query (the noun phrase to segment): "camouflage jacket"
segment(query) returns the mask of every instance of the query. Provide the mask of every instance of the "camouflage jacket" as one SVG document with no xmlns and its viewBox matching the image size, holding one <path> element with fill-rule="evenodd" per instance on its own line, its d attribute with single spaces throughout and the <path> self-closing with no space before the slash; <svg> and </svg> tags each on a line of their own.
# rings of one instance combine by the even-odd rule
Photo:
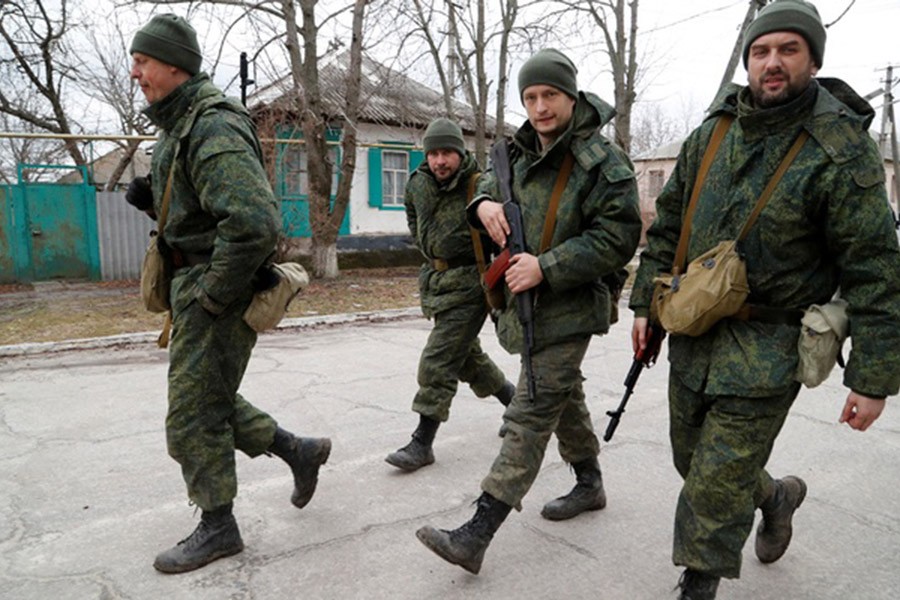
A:
<svg viewBox="0 0 900 600">
<path fill-rule="evenodd" d="M 245 296 L 255 272 L 274 251 L 279 229 L 277 205 L 262 163 L 262 154 L 254 125 L 245 109 L 235 100 L 226 98 L 210 81 L 206 74 L 200 73 L 143 111 L 161 131 L 152 155 L 151 174 L 155 213 L 161 214 L 162 199 L 176 149 L 179 155 L 174 167 L 172 189 L 163 237 L 169 245 L 185 253 L 211 255 L 210 261 L 198 279 L 196 297 L 203 307 L 216 315 L 239 296 Z"/>
<path fill-rule="evenodd" d="M 408 226 L 416 245 L 428 261 L 422 267 L 420 274 L 420 297 L 423 313 L 428 317 L 458 305 L 470 302 L 484 302 L 480 278 L 476 264 L 473 244 L 465 213 L 470 178 L 480 170 L 473 155 L 467 152 L 456 174 L 443 184 L 435 179 L 425 159 L 411 176 L 406 186 L 405 205 Z M 432 265 L 433 259 L 442 259 L 457 262 L 462 265 L 439 273 Z"/>
<path fill-rule="evenodd" d="M 838 288 L 848 302 L 853 346 L 844 376 L 845 386 L 875 398 L 897 393 L 900 382 L 900 253 L 885 190 L 882 160 L 867 130 L 874 113 L 869 105 L 840 80 L 817 79 L 804 94 L 787 105 L 758 111 L 749 106 L 749 89 L 733 86 L 723 91 L 706 120 L 684 143 L 674 172 L 656 202 L 657 216 L 648 233 L 648 246 L 642 256 L 630 303 L 637 316 L 647 316 L 655 275 L 670 271 L 681 226 L 701 158 L 718 117 L 728 112 L 737 116 L 721 145 L 703 187 L 692 223 L 688 262 L 723 240 L 735 239 L 757 199 L 802 128 L 811 134 L 739 249 L 746 260 L 751 297 L 748 302 L 780 308 L 804 309 L 811 304 L 827 302 Z M 773 395 L 792 385 L 797 364 L 798 326 L 725 319 L 700 338 L 671 336 L 668 356 L 674 373 L 696 392 L 705 386 L 706 393 L 750 397 Z"/>
<path fill-rule="evenodd" d="M 538 257 L 544 280 L 536 289 L 535 320 L 535 349 L 578 337 L 607 332 L 610 324 L 610 289 L 599 278 L 615 273 L 630 261 L 639 242 L 641 222 L 634 171 L 626 154 L 602 135 L 599 130 L 615 115 L 613 108 L 591 93 L 581 92 L 577 100 L 570 126 L 544 154 L 540 154 L 537 133 L 527 121 L 509 142 L 514 194 L 522 209 L 526 243 L 530 253 Z M 560 201 L 550 248 L 541 254 L 539 247 L 551 195 L 562 161 L 570 149 L 576 160 Z M 507 288 L 507 305 L 498 322 L 498 336 L 506 351 L 517 353 L 522 351 L 523 333 L 517 315 L 516 304 Z M 469 221 L 480 227 L 474 208 L 483 198 L 502 203 L 498 185 L 489 169 L 480 180 L 475 200 L 469 210 Z"/>
</svg>

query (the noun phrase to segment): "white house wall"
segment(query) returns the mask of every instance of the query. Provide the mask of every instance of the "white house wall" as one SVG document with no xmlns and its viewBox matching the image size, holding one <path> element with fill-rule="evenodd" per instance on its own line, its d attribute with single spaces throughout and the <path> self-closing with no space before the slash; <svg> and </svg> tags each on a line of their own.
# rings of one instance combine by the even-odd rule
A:
<svg viewBox="0 0 900 600">
<path fill-rule="evenodd" d="M 350 235 L 365 234 L 409 234 L 404 210 L 383 209 L 369 205 L 370 192 L 369 164 L 368 155 L 370 147 L 362 146 L 357 149 L 357 158 L 351 193 L 350 210 Z M 369 124 L 360 124 L 358 132 L 358 143 L 363 144 L 376 144 L 388 141 L 410 143 L 421 148 L 424 131 Z M 466 138 L 468 147 L 474 147 L 474 139 Z"/>
</svg>

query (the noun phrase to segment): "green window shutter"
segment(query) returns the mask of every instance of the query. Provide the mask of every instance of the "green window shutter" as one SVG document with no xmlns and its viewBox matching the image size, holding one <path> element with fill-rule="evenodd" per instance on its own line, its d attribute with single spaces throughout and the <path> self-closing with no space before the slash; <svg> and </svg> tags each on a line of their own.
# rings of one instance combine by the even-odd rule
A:
<svg viewBox="0 0 900 600">
<path fill-rule="evenodd" d="M 424 152 L 419 150 L 410 150 L 409 155 L 409 161 L 410 173 L 414 172 L 422 162 L 424 160 L 425 156 Z"/>
<path fill-rule="evenodd" d="M 380 148 L 370 148 L 368 152 L 369 184 L 369 206 L 380 208 L 382 207 L 382 161 Z"/>
</svg>

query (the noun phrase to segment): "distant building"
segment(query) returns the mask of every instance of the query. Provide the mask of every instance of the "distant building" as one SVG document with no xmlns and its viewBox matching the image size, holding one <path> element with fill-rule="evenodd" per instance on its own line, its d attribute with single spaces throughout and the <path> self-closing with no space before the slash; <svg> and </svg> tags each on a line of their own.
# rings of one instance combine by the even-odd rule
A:
<svg viewBox="0 0 900 600">
<path fill-rule="evenodd" d="M 365 58 L 362 65 L 361 90 L 361 112 L 357 128 L 358 147 L 350 201 L 345 219 L 340 230 L 341 235 L 374 234 L 409 235 L 403 207 L 406 180 L 423 159 L 422 140 L 425 128 L 433 119 L 446 116 L 442 94 L 373 60 Z M 304 144 L 274 144 L 266 149 L 273 175 L 275 193 L 281 199 L 286 231 L 290 237 L 308 237 L 311 233 L 308 220 L 308 187 L 306 149 Z M 292 79 L 287 76 L 261 89 L 248 98 L 248 104 L 262 138 L 303 139 L 292 99 Z M 345 52 L 325 61 L 319 68 L 319 85 L 322 92 L 323 110 L 329 120 L 328 136 L 333 164 L 340 165 L 340 142 L 345 124 L 343 117 L 345 77 L 350 55 Z M 468 104 L 453 101 L 454 118 L 460 125 L 470 148 L 474 146 L 474 112 Z M 336 191 L 339 174 L 335 168 L 332 190 Z M 487 130 L 493 131 L 496 122 L 488 117 Z"/>
<path fill-rule="evenodd" d="M 99 189 L 104 189 L 112 174 L 118 165 L 125 151 L 121 148 L 117 148 L 98 158 L 86 166 L 93 186 Z M 149 173 L 150 167 L 151 155 L 145 147 L 141 145 L 135 153 L 117 182 L 116 190 L 125 190 L 133 178 L 137 176 L 145 176 Z M 82 176 L 80 171 L 74 170 L 59 178 L 57 183 L 82 183 Z"/>
</svg>

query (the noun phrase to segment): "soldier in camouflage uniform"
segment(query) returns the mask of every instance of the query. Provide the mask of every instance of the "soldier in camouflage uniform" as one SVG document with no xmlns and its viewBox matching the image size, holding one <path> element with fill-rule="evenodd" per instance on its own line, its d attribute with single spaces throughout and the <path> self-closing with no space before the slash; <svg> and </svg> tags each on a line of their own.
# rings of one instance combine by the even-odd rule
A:
<svg viewBox="0 0 900 600">
<path fill-rule="evenodd" d="M 747 32 L 743 55 L 749 86 L 729 86 L 720 93 L 706 121 L 685 140 L 675 170 L 656 202 L 657 217 L 649 230 L 630 304 L 635 314 L 633 337 L 635 349 L 645 345 L 654 276 L 671 270 L 682 222 L 702 157 L 720 116 L 735 115 L 702 188 L 693 218 L 687 257 L 688 262 L 725 240 L 734 240 L 761 193 L 801 130 L 809 136 L 740 247 L 748 268 L 750 320 L 727 318 L 699 337 L 670 336 L 670 434 L 675 466 L 684 480 L 676 510 L 673 562 L 686 568 L 679 583 L 682 599 L 714 599 L 720 577 L 739 578 L 742 548 L 753 526 L 755 507 L 763 513 L 754 544 L 758 559 L 768 564 L 784 554 L 792 536 L 792 515 L 806 495 L 806 483 L 796 476 L 774 480 L 764 468 L 800 386 L 797 381 L 799 316 L 809 305 L 827 303 L 838 289 L 847 303 L 853 342 L 843 381 L 850 391 L 839 420 L 863 432 L 880 416 L 887 395 L 897 394 L 900 379 L 900 252 L 887 199 L 880 155 L 867 130 L 874 114 L 870 106 L 842 81 L 814 77 L 822 64 L 826 33 L 815 6 L 800 0 L 778 0 L 762 10 Z"/>
<path fill-rule="evenodd" d="M 171 251 L 174 273 L 170 294 L 172 323 L 166 427 L 168 452 L 181 466 L 190 501 L 202 509 L 201 522 L 189 537 L 156 557 L 154 568 L 167 573 L 190 571 L 222 557 L 241 552 L 243 545 L 231 505 L 236 493 L 235 448 L 252 457 L 273 452 L 288 463 L 295 478 L 292 504 L 302 509 L 315 492 L 319 467 L 326 462 L 331 446 L 329 439 L 298 438 L 278 426 L 272 417 L 251 405 L 237 392 L 258 335 L 241 319 L 256 290 L 272 284 L 266 265 L 273 256 L 279 225 L 278 208 L 266 177 L 255 127 L 241 104 L 224 96 L 199 69 L 202 59 L 194 30 L 181 16 L 159 14 L 135 34 L 130 51 L 133 58 L 131 77 L 137 80 L 150 105 L 144 112 L 161 132 L 152 156 L 151 179 L 135 179 L 125 196 L 130 203 L 154 216 L 160 213 L 167 184 L 171 175 L 168 215 L 162 235 Z"/>
<path fill-rule="evenodd" d="M 555 520 L 572 518 L 584 511 L 602 509 L 606 503 L 598 457 L 599 445 L 585 401 L 581 364 L 593 335 L 606 333 L 610 325 L 611 291 L 606 281 L 631 260 L 639 240 L 641 225 L 634 171 L 626 155 L 601 135 L 600 130 L 613 117 L 614 110 L 592 93 L 578 92 L 575 65 L 559 51 L 547 49 L 539 52 L 524 64 L 519 74 L 519 94 L 529 118 L 509 143 L 513 191 L 522 209 L 528 252 L 515 255 L 505 276 L 507 304 L 499 318 L 498 333 L 501 344 L 511 353 L 523 352 L 523 330 L 517 316 L 515 294 L 531 289 L 535 290 L 533 368 L 536 386 L 535 398 L 529 400 L 525 372 L 520 373 L 516 393 L 504 416 L 508 428 L 499 454 L 482 484 L 475 517 L 457 529 L 448 531 L 425 526 L 416 533 L 421 542 L 444 559 L 477 574 L 488 544 L 513 507 L 520 511 L 521 502 L 537 476 L 551 435 L 557 434 L 560 455 L 576 472 L 576 484 L 570 493 L 543 506 L 542 517 Z M 509 232 L 496 179 L 489 170 L 479 183 L 478 194 L 469 209 L 471 223 L 483 227 L 499 246 L 504 246 Z M 571 151 L 575 163 L 561 196 L 549 250 L 538 251 L 551 194 L 565 157 Z"/>
<path fill-rule="evenodd" d="M 460 126 L 443 117 L 430 123 L 426 130 L 423 141 L 426 159 L 410 177 L 405 194 L 405 206 L 408 226 L 417 246 L 428 261 L 422 267 L 419 278 L 421 306 L 426 317 L 434 319 L 434 327 L 420 358 L 417 376 L 419 387 L 411 409 L 420 415 L 418 425 L 409 444 L 386 456 L 386 462 L 405 471 L 414 471 L 435 461 L 432 446 L 438 426 L 449 418 L 449 409 L 459 381 L 468 382 L 478 398 L 494 395 L 505 406 L 509 404 L 516 388 L 481 348 L 477 337 L 489 312 L 482 288 L 472 237 L 464 214 L 470 188 L 479 172 L 474 156 L 466 150 Z"/>
</svg>

